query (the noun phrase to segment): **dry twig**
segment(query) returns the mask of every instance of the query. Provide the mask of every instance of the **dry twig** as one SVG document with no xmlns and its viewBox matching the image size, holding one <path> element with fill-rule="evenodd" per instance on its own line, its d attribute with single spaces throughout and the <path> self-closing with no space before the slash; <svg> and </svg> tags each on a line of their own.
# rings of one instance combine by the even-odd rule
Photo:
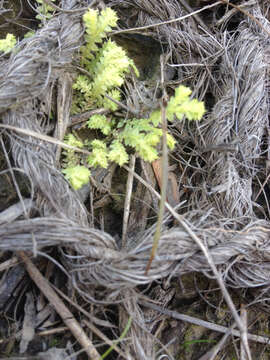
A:
<svg viewBox="0 0 270 360">
<path fill-rule="evenodd" d="M 74 336 L 78 341 L 88 355 L 90 360 L 99 360 L 100 356 L 88 337 L 83 330 L 80 325 L 69 310 L 55 292 L 49 284 L 29 258 L 23 251 L 19 251 L 17 254 L 19 258 L 21 258 L 24 263 L 29 274 L 31 278 L 39 289 L 50 302 L 54 307 L 57 312 L 61 317 L 63 321 L 68 327 Z"/>
</svg>

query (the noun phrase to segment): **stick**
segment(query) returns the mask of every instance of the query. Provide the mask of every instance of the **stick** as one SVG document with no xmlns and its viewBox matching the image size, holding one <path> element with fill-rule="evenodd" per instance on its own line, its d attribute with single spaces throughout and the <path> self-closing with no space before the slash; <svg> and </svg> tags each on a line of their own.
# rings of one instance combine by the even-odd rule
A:
<svg viewBox="0 0 270 360">
<path fill-rule="evenodd" d="M 138 300 L 141 305 L 154 310 L 175 319 L 179 320 L 200 326 L 204 327 L 208 329 L 226 334 L 230 329 L 227 328 L 223 326 L 219 325 L 193 317 L 163 308 L 155 304 L 150 303 L 142 300 Z M 247 338 L 252 341 L 260 343 L 269 345 L 270 343 L 270 338 L 265 337 L 257 335 L 255 335 L 247 333 Z M 237 337 L 241 337 L 241 333 L 237 330 L 231 329 L 231 334 Z"/>
<path fill-rule="evenodd" d="M 65 305 L 52 288 L 47 280 L 43 276 L 41 273 L 28 257 L 25 252 L 21 251 L 17 251 L 17 256 L 22 259 L 30 276 L 37 286 L 46 297 L 49 301 L 54 307 L 56 311 L 61 317 L 64 322 L 81 345 L 87 354 L 90 360 L 99 360 L 100 356 L 82 328 L 68 308 Z"/>
<path fill-rule="evenodd" d="M 161 84 L 163 92 L 161 103 L 161 109 L 162 131 L 162 170 L 161 197 L 159 206 L 159 210 L 157 224 L 156 229 L 153 240 L 153 243 L 149 260 L 146 267 L 145 275 L 147 275 L 157 251 L 160 238 L 161 234 L 162 223 L 165 209 L 165 205 L 167 193 L 168 175 L 168 159 L 167 136 L 167 125 L 166 110 L 168 98 L 165 88 L 164 83 L 164 71 L 165 59 L 162 55 L 160 60 L 161 66 Z"/>
<path fill-rule="evenodd" d="M 129 215 L 130 213 L 130 207 L 132 194 L 132 190 L 134 177 L 132 173 L 128 173 L 128 177 L 126 187 L 126 194 L 124 208 L 123 224 L 122 231 L 122 248 L 126 248 L 126 242 L 128 226 Z M 134 172 L 135 167 L 136 157 L 135 155 L 132 155 L 130 159 L 130 167 Z"/>
</svg>

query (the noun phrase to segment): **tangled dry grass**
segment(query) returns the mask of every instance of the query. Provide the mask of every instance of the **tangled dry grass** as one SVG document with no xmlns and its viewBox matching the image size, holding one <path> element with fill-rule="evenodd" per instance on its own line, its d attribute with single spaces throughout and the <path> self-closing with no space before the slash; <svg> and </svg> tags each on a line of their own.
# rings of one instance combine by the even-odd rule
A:
<svg viewBox="0 0 270 360">
<path fill-rule="evenodd" d="M 213 268 L 187 229 L 189 227 L 206 248 L 227 287 L 248 289 L 257 288 L 257 301 L 269 311 L 270 230 L 267 179 L 269 168 L 269 90 L 270 42 L 269 7 L 266 2 L 240 1 L 236 3 L 252 16 L 247 16 L 219 1 L 207 10 L 181 20 L 157 26 L 155 24 L 185 16 L 189 12 L 184 1 L 169 0 L 131 1 L 105 1 L 106 5 L 115 8 L 127 28 L 150 26 L 139 32 L 162 42 L 171 53 L 169 64 L 176 69 L 175 83 L 185 83 L 193 89 L 193 96 L 206 101 L 208 112 L 202 122 L 174 124 L 171 130 L 178 142 L 176 151 L 171 155 L 177 166 L 177 177 L 181 202 L 177 209 L 182 221 L 171 225 L 172 215 L 165 218 L 157 255 L 147 276 L 145 270 L 152 244 L 155 223 L 139 234 L 133 247 L 120 249 L 115 237 L 90 226 L 89 214 L 79 195 L 70 188 L 59 170 L 59 162 L 55 155 L 59 145 L 45 141 L 42 136 L 53 133 L 55 125 L 48 117 L 59 80 L 71 91 L 69 75 L 73 73 L 72 61 L 83 40 L 80 6 L 88 6 L 87 2 L 67 0 L 59 4 L 65 9 L 76 9 L 75 12 L 59 12 L 31 38 L 21 41 L 12 56 L 0 58 L 0 86 L 1 142 L 7 158 L 12 162 L 8 171 L 21 171 L 29 180 L 32 197 L 31 206 L 22 209 L 24 219 L 0 217 L 0 251 L 27 251 L 44 256 L 48 247 L 58 247 L 61 251 L 62 261 L 73 287 L 84 299 L 97 306 L 117 303 L 122 315 L 121 324 L 131 315 L 134 320 L 131 327 L 130 340 L 121 347 L 127 359 L 153 359 L 157 356 L 152 336 L 139 300 L 145 297 L 139 292 L 140 285 L 152 284 L 155 280 L 170 279 L 192 272 L 199 272 L 211 277 Z M 62 105 L 63 119 L 69 119 L 70 100 L 67 96 Z M 40 136 L 32 136 L 6 127 L 7 125 L 35 133 Z"/>
</svg>

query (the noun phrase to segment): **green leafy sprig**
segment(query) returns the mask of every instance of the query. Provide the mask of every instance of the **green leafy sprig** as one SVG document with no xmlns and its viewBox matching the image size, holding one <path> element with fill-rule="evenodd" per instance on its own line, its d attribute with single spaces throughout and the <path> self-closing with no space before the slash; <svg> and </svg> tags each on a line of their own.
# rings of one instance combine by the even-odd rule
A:
<svg viewBox="0 0 270 360">
<path fill-rule="evenodd" d="M 83 19 L 85 27 L 85 43 L 80 50 L 81 57 L 80 64 L 82 68 L 88 72 L 89 76 L 83 74 L 78 76 L 73 86 L 75 91 L 73 105 L 73 113 L 86 111 L 95 107 L 104 107 L 112 111 L 117 110 L 117 105 L 112 101 L 104 97 L 105 94 L 118 101 L 122 98 L 118 89 L 124 82 L 125 78 L 125 74 L 129 72 L 131 66 L 137 74 L 138 72 L 133 61 L 127 55 L 125 51 L 112 40 L 105 40 L 107 34 L 117 23 L 117 14 L 110 8 L 106 8 L 99 13 L 97 10 L 90 9 L 84 14 Z"/>
<path fill-rule="evenodd" d="M 101 106 L 111 111 L 110 115 L 94 115 L 89 118 L 86 125 L 91 129 L 96 130 L 100 133 L 100 137 L 92 141 L 80 142 L 73 136 L 66 137 L 66 142 L 70 145 L 87 148 L 92 153 L 84 161 L 73 151 L 65 150 L 63 162 L 65 168 L 63 172 L 73 187 L 77 189 L 88 181 L 91 167 L 101 167 L 106 168 L 111 161 L 121 166 L 128 162 L 130 152 L 136 152 L 143 160 L 151 162 L 159 157 L 158 148 L 162 138 L 161 121 L 161 110 L 155 110 L 150 114 L 149 118 L 116 119 L 113 114 L 118 106 L 104 95 L 108 95 L 119 102 L 121 98 L 119 87 L 124 83 L 126 74 L 130 71 L 130 66 L 138 73 L 133 61 L 129 59 L 124 50 L 114 42 L 106 39 L 106 35 L 117 23 L 117 15 L 112 9 L 107 8 L 99 12 L 90 8 L 83 17 L 85 28 L 85 43 L 80 50 L 81 59 L 80 64 L 89 75 L 79 75 L 74 83 L 73 112 L 84 112 Z M 191 90 L 184 86 L 179 86 L 169 101 L 166 111 L 168 121 L 181 120 L 185 117 L 189 120 L 200 120 L 205 111 L 204 104 L 196 99 L 191 99 Z M 175 144 L 175 140 L 172 135 L 167 134 L 167 147 L 172 150 Z M 77 180 L 81 173 L 81 181 Z M 88 171 L 83 171 L 83 167 Z"/>
<path fill-rule="evenodd" d="M 48 19 L 52 18 L 54 10 L 51 6 L 47 4 L 42 0 L 36 0 L 36 2 L 40 5 L 38 6 L 37 7 L 38 14 L 35 18 L 41 21 L 50 20 Z M 55 2 L 55 0 L 52 0 L 50 1 Z"/>
<path fill-rule="evenodd" d="M 5 39 L 0 39 L 0 52 L 4 52 L 6 54 L 8 53 L 15 47 L 16 43 L 16 39 L 14 35 L 9 33 L 8 32 Z"/>
</svg>

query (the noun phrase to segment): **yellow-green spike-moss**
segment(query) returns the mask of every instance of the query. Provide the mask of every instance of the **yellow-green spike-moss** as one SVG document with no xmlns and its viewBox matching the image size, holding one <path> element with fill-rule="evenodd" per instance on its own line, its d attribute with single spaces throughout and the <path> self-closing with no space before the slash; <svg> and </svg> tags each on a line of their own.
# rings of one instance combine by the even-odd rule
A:
<svg viewBox="0 0 270 360">
<path fill-rule="evenodd" d="M 83 166 L 77 166 L 73 167 L 70 167 L 66 169 L 62 170 L 66 178 L 70 183 L 75 190 L 77 190 L 81 188 L 81 187 L 89 182 L 90 173 L 89 169 Z"/>
<path fill-rule="evenodd" d="M 8 53 L 15 47 L 16 43 L 16 39 L 14 35 L 8 33 L 5 39 L 0 39 L 0 52 Z"/>
<path fill-rule="evenodd" d="M 148 118 L 119 119 L 114 113 L 118 107 L 116 103 L 122 99 L 120 89 L 124 82 L 126 74 L 130 71 L 131 66 L 138 75 L 138 72 L 132 60 L 128 57 L 125 51 L 112 40 L 107 40 L 106 36 L 117 23 L 117 15 L 112 9 L 107 8 L 99 12 L 90 8 L 83 17 L 85 29 L 85 43 L 80 50 L 80 65 L 85 70 L 83 74 L 78 74 L 73 86 L 74 92 L 72 109 L 74 113 L 103 108 L 107 109 L 106 115 L 92 115 L 87 122 L 87 128 L 95 130 L 97 138 L 93 141 L 87 140 L 83 143 L 70 134 L 66 139 L 66 143 L 80 148 L 85 147 L 91 154 L 86 158 L 82 159 L 80 154 L 76 153 L 72 150 L 63 150 L 63 167 L 65 167 L 64 174 L 74 188 L 84 184 L 89 175 L 87 167 L 101 167 L 106 168 L 111 161 L 121 166 L 128 162 L 128 152 L 134 152 L 145 161 L 151 162 L 159 158 L 158 147 L 162 137 L 161 122 L 161 113 L 159 109 L 153 110 Z M 189 120 L 199 120 L 205 112 L 204 103 L 190 98 L 192 91 L 188 88 L 182 85 L 175 89 L 175 94 L 170 98 L 166 110 L 166 115 L 169 121 L 181 120 L 185 117 Z M 167 134 L 167 145 L 170 150 L 174 149 L 175 141 L 172 135 Z M 81 174 L 83 178 L 80 184 L 77 174 Z M 106 95 L 116 100 L 116 102 L 110 101 Z"/>
</svg>

